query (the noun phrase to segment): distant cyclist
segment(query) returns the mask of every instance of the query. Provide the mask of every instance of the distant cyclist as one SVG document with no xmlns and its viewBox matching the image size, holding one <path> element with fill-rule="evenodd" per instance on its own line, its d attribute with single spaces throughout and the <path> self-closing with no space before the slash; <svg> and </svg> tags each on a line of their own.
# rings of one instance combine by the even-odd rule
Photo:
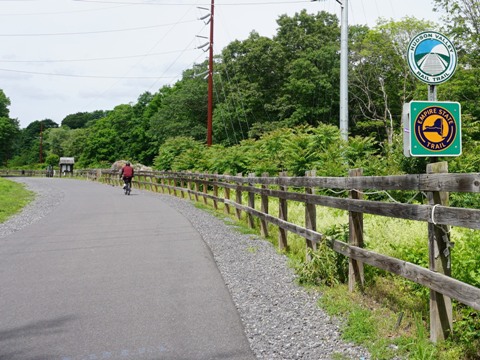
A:
<svg viewBox="0 0 480 360">
<path fill-rule="evenodd" d="M 131 162 L 126 162 L 126 164 L 120 171 L 120 176 L 123 180 L 125 184 L 124 187 L 125 188 L 128 182 L 130 189 L 131 187 L 131 183 L 132 179 L 134 176 L 134 170 L 130 163 Z"/>
</svg>

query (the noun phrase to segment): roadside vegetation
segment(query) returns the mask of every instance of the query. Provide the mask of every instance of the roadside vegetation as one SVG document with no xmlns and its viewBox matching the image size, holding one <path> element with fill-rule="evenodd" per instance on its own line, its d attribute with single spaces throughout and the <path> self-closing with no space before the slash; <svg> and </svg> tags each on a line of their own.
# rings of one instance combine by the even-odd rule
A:
<svg viewBox="0 0 480 360">
<path fill-rule="evenodd" d="M 61 156 L 75 157 L 75 168 L 109 168 L 116 160 L 125 159 L 159 170 L 202 172 L 226 174 L 268 174 L 273 177 L 284 171 L 290 176 L 304 176 L 306 171 L 315 170 L 317 176 L 346 176 L 349 169 L 362 168 L 365 175 L 424 174 L 429 159 L 404 157 L 402 140 L 404 131 L 401 118 L 404 103 L 427 99 L 428 86 L 417 80 L 408 67 L 405 55 L 409 39 L 426 29 L 439 31 L 455 40 L 459 62 L 453 79 L 438 86 L 438 101 L 460 101 L 462 109 L 462 156 L 447 159 L 450 173 L 480 173 L 480 8 L 477 0 L 432 0 L 433 5 L 449 15 L 435 24 L 408 17 L 397 22 L 382 20 L 373 28 L 355 25 L 349 28 L 349 143 L 341 140 L 338 128 L 339 100 L 340 25 L 337 16 L 324 12 L 308 15 L 304 10 L 292 16 L 279 16 L 277 33 L 271 39 L 252 31 L 247 39 L 233 41 L 216 55 L 214 81 L 213 147 L 206 147 L 207 84 L 202 75 L 208 68 L 207 61 L 187 69 L 175 84 L 162 86 L 158 91 L 141 93 L 135 103 L 121 104 L 112 109 L 70 114 L 59 125 L 50 119 L 39 119 L 20 129 L 18 120 L 10 117 L 11 100 L 0 88 L 0 167 L 14 169 L 43 169 L 50 165 L 56 167 Z M 413 283 L 369 267 L 365 269 L 367 284 L 364 292 L 348 293 L 345 288 L 347 260 L 323 246 L 310 254 L 312 261 L 305 262 L 305 241 L 290 234 L 288 255 L 302 285 L 317 289 L 324 294 L 320 305 L 330 313 L 345 319 L 344 337 L 369 348 L 375 359 L 390 359 L 396 356 L 412 359 L 480 359 L 480 313 L 454 303 L 454 335 L 447 342 L 435 345 L 428 341 L 428 291 Z M 428 264 L 426 224 L 365 215 L 365 242 L 369 249 L 423 266 Z M 480 288 L 480 232 L 454 228 L 451 234 L 455 245 L 452 258 L 453 277 Z M 17 212 L 34 197 L 19 185 L 0 179 L 0 223 Z M 347 213 L 318 207 L 318 231 L 340 240 L 348 239 Z M 369 200 L 423 203 L 423 193 L 393 191 L 366 195 Z M 480 209 L 479 194 L 451 194 L 450 206 Z M 289 204 L 289 219 L 300 224 L 304 221 L 303 208 Z M 272 226 L 269 240 L 276 245 L 276 229 Z M 271 212 L 278 211 L 278 203 L 271 201 Z M 323 189 L 317 189 L 319 193 L 332 194 Z"/>
<path fill-rule="evenodd" d="M 308 251 L 311 261 L 306 262 L 306 247 L 304 238 L 288 233 L 288 249 L 283 252 L 289 257 L 291 266 L 295 271 L 300 285 L 322 294 L 318 305 L 330 315 L 343 319 L 342 335 L 344 339 L 366 347 L 375 359 L 395 359 L 467 360 L 480 358 L 480 313 L 454 301 L 454 334 L 448 341 L 432 344 L 429 339 L 429 290 L 415 283 L 384 271 L 365 265 L 366 286 L 363 292 L 358 289 L 353 293 L 348 292 L 348 258 L 336 253 L 324 244 L 319 244 L 316 251 Z M 428 268 L 428 246 L 427 223 L 367 215 L 364 219 L 365 233 L 365 247 L 373 251 L 408 261 Z M 452 239 L 455 243 L 452 258 L 453 277 L 480 288 L 480 254 L 476 250 L 480 241 L 480 232 L 467 229 L 453 228 Z M 348 214 L 344 211 L 317 207 L 317 231 L 335 239 L 348 242 Z M 232 212 L 229 224 L 233 223 L 239 232 L 259 235 L 259 221 L 256 222 L 256 230 L 248 228 L 245 213 L 239 221 Z M 290 223 L 303 224 L 304 210 L 302 205 L 289 202 L 288 213 Z M 278 249 L 278 228 L 269 224 L 269 241 Z M 197 205 L 224 219 L 226 215 L 221 204 L 216 212 L 202 202 Z M 278 211 L 278 202 L 270 198 L 269 207 L 272 214 Z M 255 248 L 253 241 L 251 248 Z"/>
<path fill-rule="evenodd" d="M 34 199 L 34 193 L 25 189 L 23 185 L 15 182 L 0 178 L 0 223 L 2 223 L 12 216 L 18 213 L 25 206 L 29 203 Z"/>
</svg>

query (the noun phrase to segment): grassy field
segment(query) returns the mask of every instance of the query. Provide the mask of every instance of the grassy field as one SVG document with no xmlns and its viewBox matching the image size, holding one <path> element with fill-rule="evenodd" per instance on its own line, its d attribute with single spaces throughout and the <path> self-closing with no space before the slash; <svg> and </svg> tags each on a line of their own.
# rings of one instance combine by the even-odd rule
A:
<svg viewBox="0 0 480 360">
<path fill-rule="evenodd" d="M 12 216 L 20 211 L 25 206 L 29 203 L 34 199 L 34 193 L 25 189 L 23 185 L 15 182 L 0 178 L 0 223 L 2 223 Z"/>
</svg>

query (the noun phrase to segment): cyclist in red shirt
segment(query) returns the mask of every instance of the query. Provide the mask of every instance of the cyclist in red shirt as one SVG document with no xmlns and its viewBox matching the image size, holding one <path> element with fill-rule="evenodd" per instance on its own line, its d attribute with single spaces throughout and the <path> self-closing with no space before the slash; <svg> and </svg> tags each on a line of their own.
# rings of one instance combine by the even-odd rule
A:
<svg viewBox="0 0 480 360">
<path fill-rule="evenodd" d="M 120 171 L 120 176 L 123 180 L 125 184 L 124 187 L 124 189 L 127 183 L 130 185 L 130 189 L 131 187 L 131 183 L 132 179 L 134 176 L 134 170 L 132 166 L 131 167 L 130 162 L 126 162 L 126 164 Z"/>
</svg>

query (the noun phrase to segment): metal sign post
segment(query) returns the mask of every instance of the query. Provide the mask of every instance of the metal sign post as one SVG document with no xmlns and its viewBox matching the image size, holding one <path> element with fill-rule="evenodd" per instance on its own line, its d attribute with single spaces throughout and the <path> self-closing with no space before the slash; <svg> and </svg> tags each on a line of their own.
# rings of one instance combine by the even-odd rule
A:
<svg viewBox="0 0 480 360">
<path fill-rule="evenodd" d="M 412 73 L 421 81 L 428 84 L 428 101 L 414 101 L 404 105 L 404 113 L 402 117 L 404 128 L 404 156 L 415 156 L 428 157 L 433 162 L 440 156 L 459 156 L 461 152 L 461 117 L 460 104 L 452 102 L 437 102 L 437 85 L 444 82 L 453 77 L 457 64 L 457 56 L 455 48 L 448 38 L 441 34 L 433 31 L 427 31 L 419 34 L 412 39 L 408 47 L 407 60 Z M 431 222 L 429 226 L 429 270 L 451 276 L 451 270 L 450 265 L 451 261 L 449 249 L 450 239 L 449 227 L 445 225 L 436 225 L 434 217 L 434 210 L 439 205 L 448 206 L 448 193 L 439 191 L 429 193 L 429 203 L 432 207 Z M 430 339 L 434 342 L 444 339 L 451 335 L 453 327 L 451 298 L 432 290 L 430 294 Z M 429 163 L 427 173 L 448 173 L 448 163 Z"/>
<path fill-rule="evenodd" d="M 457 65 L 457 54 L 453 43 L 444 35 L 434 31 L 425 31 L 415 36 L 408 44 L 407 59 L 411 72 L 421 81 L 428 84 L 428 102 L 414 101 L 404 106 L 403 120 L 404 130 L 404 155 L 435 158 L 441 156 L 459 156 L 461 152 L 461 120 L 460 103 L 437 102 L 437 85 L 443 83 L 452 77 Z"/>
</svg>

